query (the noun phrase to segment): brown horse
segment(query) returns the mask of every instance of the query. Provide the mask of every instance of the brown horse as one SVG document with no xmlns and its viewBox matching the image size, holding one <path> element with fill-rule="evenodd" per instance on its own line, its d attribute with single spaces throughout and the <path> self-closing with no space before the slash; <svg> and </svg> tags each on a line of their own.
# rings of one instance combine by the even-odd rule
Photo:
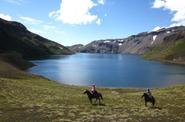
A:
<svg viewBox="0 0 185 122">
<path fill-rule="evenodd" d="M 92 99 L 96 99 L 95 104 L 97 101 L 98 100 L 99 100 L 99 104 L 101 104 L 101 100 L 103 100 L 102 94 L 97 92 L 94 93 L 94 94 L 89 91 L 90 90 L 85 90 L 84 93 L 85 95 L 86 93 L 88 97 L 91 104 L 92 104 Z"/>
<path fill-rule="evenodd" d="M 145 102 L 145 106 L 147 106 L 147 102 L 151 102 L 154 107 L 155 103 L 155 98 L 153 96 L 149 96 L 147 93 L 145 93 L 141 96 L 144 97 Z"/>
</svg>

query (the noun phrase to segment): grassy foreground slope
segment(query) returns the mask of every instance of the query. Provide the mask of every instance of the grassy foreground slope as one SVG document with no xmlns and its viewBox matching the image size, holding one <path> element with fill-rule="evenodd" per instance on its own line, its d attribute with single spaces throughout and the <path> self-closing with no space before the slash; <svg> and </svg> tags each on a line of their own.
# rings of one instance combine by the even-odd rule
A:
<svg viewBox="0 0 185 122">
<path fill-rule="evenodd" d="M 157 100 L 156 107 L 145 107 L 143 100 L 141 97 L 143 90 L 135 89 L 113 89 L 99 88 L 98 90 L 103 94 L 104 98 L 104 105 L 99 106 L 97 105 L 90 105 L 90 104 L 86 96 L 82 93 L 87 87 L 79 87 L 64 85 L 62 85 L 39 76 L 31 75 L 19 70 L 7 63 L 0 61 L 0 121 L 2 122 L 6 121 L 7 122 L 13 121 L 14 122 L 45 121 L 43 122 L 51 121 L 61 122 L 74 121 L 80 122 L 85 121 L 106 122 L 110 121 L 112 122 L 116 121 L 125 122 L 136 122 L 140 121 L 157 122 L 159 121 L 164 122 L 184 122 L 185 118 L 185 85 L 179 85 L 166 88 L 152 90 L 154 95 Z"/>
</svg>

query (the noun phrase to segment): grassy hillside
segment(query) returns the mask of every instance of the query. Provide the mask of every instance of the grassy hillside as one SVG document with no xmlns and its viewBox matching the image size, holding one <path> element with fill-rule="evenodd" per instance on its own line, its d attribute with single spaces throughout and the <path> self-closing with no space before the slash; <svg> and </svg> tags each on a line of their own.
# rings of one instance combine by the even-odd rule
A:
<svg viewBox="0 0 185 122">
<path fill-rule="evenodd" d="M 24 70 L 29 68 L 33 66 L 34 66 L 34 64 L 24 59 L 23 59 L 22 55 L 18 54 L 20 53 L 14 52 L 10 52 L 6 53 L 0 53 L 0 60 L 8 63 L 19 69 Z"/>
<path fill-rule="evenodd" d="M 62 45 L 42 37 L 27 30 L 25 26 L 20 23 L 17 22 L 7 21 L 0 18 L 0 53 L 3 52 L 8 52 L 15 51 L 19 53 L 25 58 L 35 58 L 43 56 L 51 55 L 56 54 L 71 54 L 72 52 L 67 48 Z"/>
<path fill-rule="evenodd" d="M 146 52 L 143 56 L 148 59 L 155 59 L 169 62 L 174 63 L 185 64 L 185 39 L 182 39 L 178 40 L 174 42 L 167 42 L 163 43 L 160 45 L 151 49 L 150 51 Z"/>
<path fill-rule="evenodd" d="M 82 94 L 84 90 L 90 87 L 79 87 L 64 85 L 62 85 L 39 76 L 31 75 L 19 70 L 11 65 L 0 60 L 0 122 L 9 121 L 19 122 L 32 121 L 45 121 L 43 122 L 52 121 L 59 121 L 63 122 L 74 121 L 80 122 L 85 121 L 106 122 L 110 121 L 131 122 L 145 121 L 152 122 L 175 122 L 173 121 L 183 122 L 185 118 L 185 85 L 179 85 L 166 88 L 152 90 L 153 94 L 156 98 L 157 102 L 155 107 L 145 107 L 144 102 L 141 98 L 143 91 L 142 89 L 115 89 L 97 88 L 103 94 L 104 98 L 104 104 L 99 106 L 97 105 L 91 105 L 88 100 L 86 95 Z"/>
</svg>

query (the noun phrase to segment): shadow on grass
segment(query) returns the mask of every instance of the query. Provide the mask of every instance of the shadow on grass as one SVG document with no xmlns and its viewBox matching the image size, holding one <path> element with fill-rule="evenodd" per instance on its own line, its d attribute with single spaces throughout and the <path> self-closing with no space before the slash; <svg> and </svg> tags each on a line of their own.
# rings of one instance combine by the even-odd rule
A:
<svg viewBox="0 0 185 122">
<path fill-rule="evenodd" d="M 148 108 L 151 109 L 155 109 L 162 110 L 162 108 L 157 106 L 152 106 Z"/>
<path fill-rule="evenodd" d="M 107 106 L 103 103 L 97 104 L 98 103 L 94 104 L 91 105 L 95 106 Z"/>
</svg>

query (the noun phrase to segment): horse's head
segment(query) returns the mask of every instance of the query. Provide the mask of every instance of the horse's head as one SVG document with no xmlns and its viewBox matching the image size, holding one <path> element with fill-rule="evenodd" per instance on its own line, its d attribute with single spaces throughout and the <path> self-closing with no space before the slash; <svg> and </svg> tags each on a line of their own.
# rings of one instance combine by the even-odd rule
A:
<svg viewBox="0 0 185 122">
<path fill-rule="evenodd" d="M 147 95 L 147 93 L 143 93 L 142 97 L 146 97 Z"/>
<path fill-rule="evenodd" d="M 87 94 L 89 91 L 86 89 L 83 93 L 83 94 Z"/>
</svg>

